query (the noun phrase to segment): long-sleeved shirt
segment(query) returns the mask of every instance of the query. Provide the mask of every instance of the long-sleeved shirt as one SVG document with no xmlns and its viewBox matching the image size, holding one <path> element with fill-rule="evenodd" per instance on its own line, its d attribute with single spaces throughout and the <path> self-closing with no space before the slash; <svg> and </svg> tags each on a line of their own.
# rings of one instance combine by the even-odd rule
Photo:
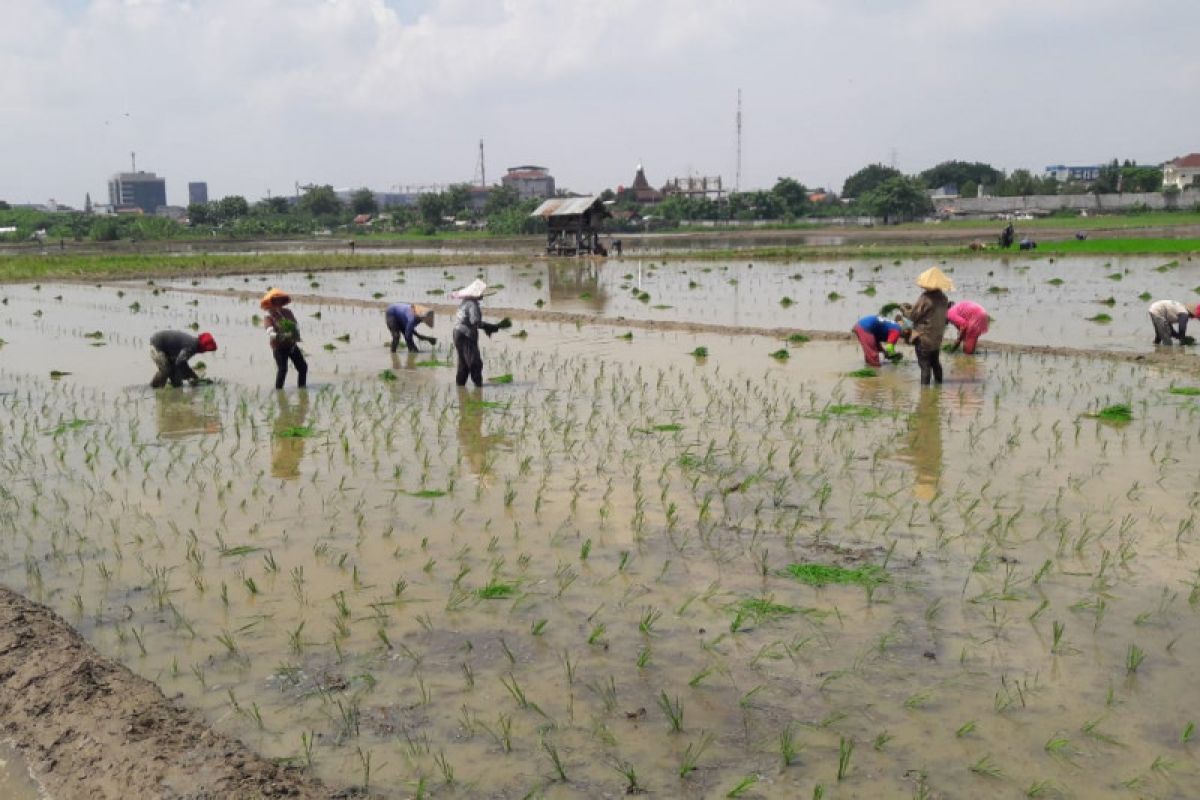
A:
<svg viewBox="0 0 1200 800">
<path fill-rule="evenodd" d="M 1165 321 L 1169 324 L 1176 324 L 1178 337 L 1184 337 L 1190 315 L 1186 306 L 1180 302 L 1169 300 L 1161 300 L 1153 303 L 1149 306 L 1149 312 L 1151 316 Z"/>
<path fill-rule="evenodd" d="M 947 319 L 947 312 L 949 301 L 946 295 L 940 290 L 925 290 L 913 306 L 909 316 L 913 324 L 913 341 L 930 350 L 940 348 L 944 336 Z"/>
<path fill-rule="evenodd" d="M 301 338 L 294 314 L 288 308 L 277 308 L 268 312 L 264 320 L 264 327 L 273 334 L 270 338 L 270 344 L 273 350 L 284 346 L 289 347 L 299 342 Z M 281 331 L 279 323 L 283 320 L 290 321 L 294 327 L 292 333 Z"/>
<path fill-rule="evenodd" d="M 385 313 L 385 318 L 389 330 L 401 333 L 410 352 L 417 349 L 413 337 L 416 327 L 421 321 L 411 304 L 403 303 L 396 303 L 388 306 Z"/>
<path fill-rule="evenodd" d="M 456 333 L 461 333 L 468 336 L 475 341 L 478 337 L 478 330 L 483 323 L 480 305 L 478 300 L 474 298 L 464 298 L 456 312 L 454 319 L 454 329 Z"/>
<path fill-rule="evenodd" d="M 164 354 L 172 364 L 178 367 L 186 365 L 188 360 L 199 351 L 199 339 L 182 331 L 166 330 L 153 334 L 149 341 L 150 345 Z"/>
<path fill-rule="evenodd" d="M 947 320 L 962 332 L 974 330 L 980 333 L 986 333 L 988 328 L 988 314 L 982 306 L 969 301 L 959 301 L 950 306 L 947 312 Z"/>
<path fill-rule="evenodd" d="M 868 315 L 858 320 L 857 325 L 874 337 L 877 344 L 889 343 L 893 344 L 899 339 L 901 332 L 901 326 L 894 322 L 883 317 L 875 315 Z"/>
</svg>

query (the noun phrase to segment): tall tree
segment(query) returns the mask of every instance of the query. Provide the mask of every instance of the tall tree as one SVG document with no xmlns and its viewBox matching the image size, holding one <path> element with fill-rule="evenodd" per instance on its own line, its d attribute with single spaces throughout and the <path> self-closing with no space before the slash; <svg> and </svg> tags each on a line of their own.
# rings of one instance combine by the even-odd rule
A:
<svg viewBox="0 0 1200 800">
<path fill-rule="evenodd" d="M 804 185 L 792 178 L 780 177 L 772 188 L 771 193 L 776 199 L 785 213 L 797 217 L 808 213 L 811 207 L 811 203 L 808 196 L 808 190 Z"/>
<path fill-rule="evenodd" d="M 342 205 L 331 184 L 310 187 L 299 200 L 299 208 L 315 216 L 323 216 L 336 214 L 342 211 Z"/>
<path fill-rule="evenodd" d="M 859 203 L 874 215 L 883 217 L 885 224 L 895 221 L 910 220 L 931 212 L 933 205 L 923 184 L 917 179 L 899 175 L 886 180 L 859 197 Z"/>
<path fill-rule="evenodd" d="M 363 187 L 353 192 L 350 201 L 350 205 L 354 214 L 375 214 L 378 210 L 378 204 L 376 200 L 374 192 L 367 188 Z"/>
<path fill-rule="evenodd" d="M 894 177 L 902 177 L 902 173 L 895 169 L 881 164 L 876 163 L 863 168 L 846 179 L 841 193 L 843 197 L 859 198 L 884 182 Z"/>
<path fill-rule="evenodd" d="M 920 173 L 919 178 L 927 188 L 934 189 L 950 184 L 957 186 L 960 190 L 969 181 L 976 185 L 995 186 L 1004 178 L 1000 171 L 985 163 L 951 160 L 939 164 Z"/>
</svg>

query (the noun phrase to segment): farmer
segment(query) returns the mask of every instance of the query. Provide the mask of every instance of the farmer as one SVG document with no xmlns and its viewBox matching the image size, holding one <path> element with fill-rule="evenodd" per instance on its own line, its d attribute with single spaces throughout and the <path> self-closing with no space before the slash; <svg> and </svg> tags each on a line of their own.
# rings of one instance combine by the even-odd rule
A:
<svg viewBox="0 0 1200 800">
<path fill-rule="evenodd" d="M 947 314 L 947 320 L 957 328 L 958 336 L 951 349 L 955 352 L 961 346 L 964 353 L 969 355 L 974 354 L 978 340 L 982 334 L 987 333 L 989 329 L 989 320 L 987 312 L 978 304 L 968 301 L 950 302 Z"/>
<path fill-rule="evenodd" d="M 388 306 L 385 313 L 386 324 L 392 335 L 391 352 L 396 353 L 401 336 L 404 338 L 408 351 L 414 353 L 420 351 L 414 342 L 414 337 L 432 345 L 436 345 L 436 338 L 417 333 L 415 328 L 422 323 L 431 329 L 434 325 L 434 310 L 426 306 L 403 303 L 395 303 Z"/>
<path fill-rule="evenodd" d="M 885 352 L 890 360 L 896 355 L 895 344 L 901 337 L 902 325 L 883 316 L 872 314 L 859 319 L 851 332 L 857 337 L 862 348 L 865 362 L 870 367 L 881 367 L 880 351 Z"/>
<path fill-rule="evenodd" d="M 1010 222 L 1003 230 L 999 237 L 998 242 L 1000 248 L 1007 249 L 1011 247 L 1015 237 L 1015 233 L 1012 225 Z"/>
<path fill-rule="evenodd" d="M 1159 300 L 1149 305 L 1149 313 L 1155 332 L 1154 344 L 1172 345 L 1172 338 L 1178 339 L 1182 342 L 1185 336 L 1189 318 L 1193 316 L 1200 316 L 1200 304 L 1190 310 L 1182 303 L 1171 300 Z"/>
<path fill-rule="evenodd" d="M 200 379 L 187 363 L 190 358 L 198 353 L 215 351 L 218 346 L 210 333 L 204 332 L 195 337 L 182 331 L 164 330 L 156 333 L 150 337 L 150 355 L 157 368 L 157 372 L 150 383 L 153 388 L 162 388 L 169 381 L 173 387 L 179 388 L 185 379 L 194 384 Z"/>
<path fill-rule="evenodd" d="M 290 310 L 285 308 L 291 301 L 290 296 L 276 288 L 270 288 L 260 301 L 260 306 L 266 313 L 263 326 L 269 331 L 269 339 L 277 369 L 275 388 L 282 389 L 287 375 L 289 358 L 296 369 L 298 378 L 298 386 L 303 389 L 306 385 L 307 364 L 299 345 L 301 339 L 295 316 Z"/>
<path fill-rule="evenodd" d="M 489 337 L 499 329 L 500 325 L 483 322 L 480 301 L 487 291 L 487 286 L 482 280 L 476 279 L 470 285 L 451 293 L 451 297 L 461 301 L 454 319 L 453 338 L 457 356 L 456 384 L 464 387 L 469 376 L 477 388 L 482 385 L 482 361 L 478 343 L 478 332 L 481 328 Z"/>
<path fill-rule="evenodd" d="M 944 379 L 940 360 L 940 349 L 946 326 L 949 301 L 945 292 L 955 290 L 952 281 L 935 265 L 919 275 L 916 282 L 923 291 L 907 315 L 913 326 L 912 338 L 921 372 L 920 385 L 929 385 L 932 380 L 940 385 Z"/>
</svg>

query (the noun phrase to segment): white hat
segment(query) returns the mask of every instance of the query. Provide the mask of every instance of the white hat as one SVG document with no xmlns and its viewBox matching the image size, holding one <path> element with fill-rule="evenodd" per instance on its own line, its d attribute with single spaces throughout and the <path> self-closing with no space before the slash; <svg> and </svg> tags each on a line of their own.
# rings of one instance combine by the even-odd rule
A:
<svg viewBox="0 0 1200 800">
<path fill-rule="evenodd" d="M 487 291 L 488 287 L 481 279 L 475 279 L 472 283 L 465 287 L 456 291 L 451 292 L 451 298 L 456 299 L 479 299 L 483 297 Z"/>
</svg>

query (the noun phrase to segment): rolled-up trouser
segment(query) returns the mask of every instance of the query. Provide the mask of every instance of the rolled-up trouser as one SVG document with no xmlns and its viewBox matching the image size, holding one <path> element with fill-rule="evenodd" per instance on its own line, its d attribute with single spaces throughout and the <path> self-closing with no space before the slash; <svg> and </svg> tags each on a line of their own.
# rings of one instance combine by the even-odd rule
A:
<svg viewBox="0 0 1200 800">
<path fill-rule="evenodd" d="M 962 348 L 964 353 L 969 354 L 974 354 L 979 339 L 987 330 L 986 325 L 968 325 L 962 333 Z"/>
<path fill-rule="evenodd" d="M 458 327 L 454 328 L 453 337 L 457 358 L 456 385 L 463 386 L 467 383 L 468 375 L 476 386 L 482 386 L 482 360 L 478 345 L 478 336 Z"/>
<path fill-rule="evenodd" d="M 865 330 L 861 325 L 856 324 L 852 330 L 857 337 L 862 348 L 865 362 L 868 366 L 875 367 L 881 367 L 880 349 L 874 335 Z"/>
<path fill-rule="evenodd" d="M 289 358 L 297 370 L 298 386 L 302 388 L 306 386 L 307 364 L 299 345 L 280 345 L 272 351 L 277 367 L 275 389 L 282 389 L 287 375 Z"/>
<path fill-rule="evenodd" d="M 921 377 L 920 381 L 922 385 L 929 385 L 931 376 L 934 382 L 941 384 L 943 380 L 943 373 L 940 361 L 940 348 L 936 346 L 931 348 L 918 341 L 915 346 L 917 360 L 921 371 Z"/>
<path fill-rule="evenodd" d="M 150 355 L 158 370 L 150 383 L 153 388 L 162 388 L 169 381 L 176 387 L 181 386 L 182 381 L 174 374 L 173 365 L 167 355 L 156 347 L 150 346 Z"/>
<path fill-rule="evenodd" d="M 1173 343 L 1172 338 L 1173 329 L 1170 322 L 1153 314 L 1149 314 L 1155 330 L 1155 337 L 1154 344 L 1162 344 L 1169 345 Z"/>
</svg>

